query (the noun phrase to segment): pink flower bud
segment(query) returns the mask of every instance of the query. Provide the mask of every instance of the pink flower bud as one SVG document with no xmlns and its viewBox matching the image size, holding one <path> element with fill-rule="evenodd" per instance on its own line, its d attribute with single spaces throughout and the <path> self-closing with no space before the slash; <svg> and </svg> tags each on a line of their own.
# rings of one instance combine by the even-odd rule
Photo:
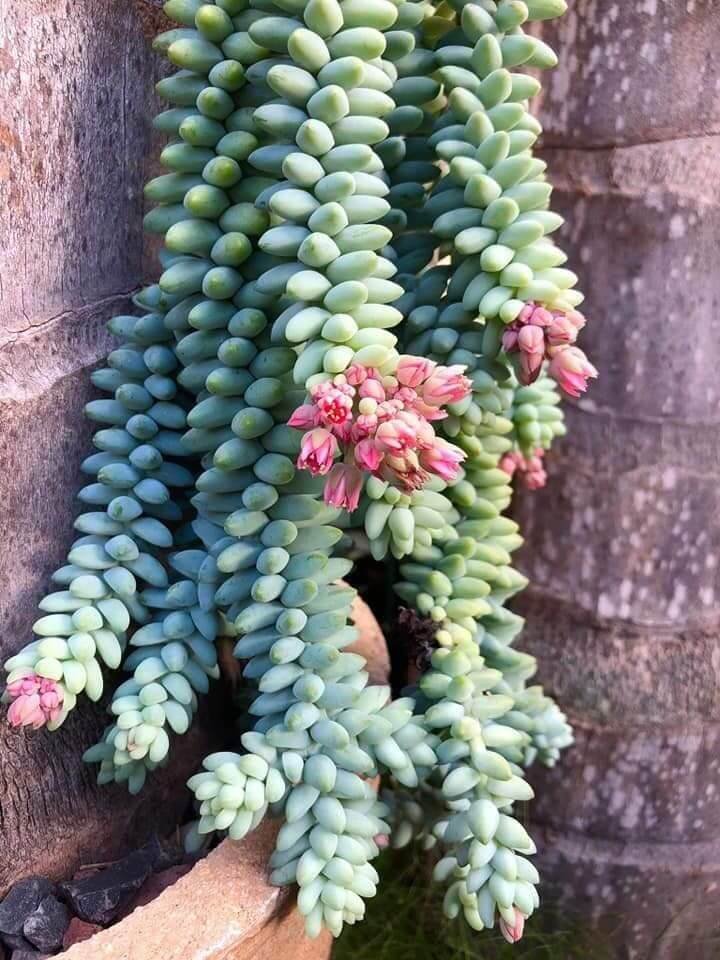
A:
<svg viewBox="0 0 720 960">
<path fill-rule="evenodd" d="M 24 695 L 15 700 L 11 705 L 8 712 L 8 719 L 11 725 L 15 727 L 26 725 L 36 726 L 36 718 L 43 716 L 40 704 L 40 696 L 36 694 Z"/>
<path fill-rule="evenodd" d="M 319 422 L 319 409 L 313 404 L 303 404 L 293 412 L 288 421 L 288 425 L 295 428 L 304 430 L 316 426 Z"/>
<path fill-rule="evenodd" d="M 58 707 L 59 703 L 59 699 L 57 693 L 53 691 L 41 693 L 40 700 L 44 710 L 52 711 Z"/>
<path fill-rule="evenodd" d="M 413 450 L 408 450 L 402 456 L 392 455 L 385 455 L 382 466 L 382 474 L 383 478 L 399 485 L 407 492 L 423 488 L 430 476 L 421 466 L 417 455 Z"/>
<path fill-rule="evenodd" d="M 499 921 L 499 927 L 502 934 L 506 941 L 511 944 L 519 942 L 523 935 L 524 930 L 525 918 L 523 914 L 515 907 L 515 917 L 513 923 L 508 923 L 502 916 Z"/>
<path fill-rule="evenodd" d="M 584 328 L 587 322 L 585 316 L 580 311 L 572 310 L 566 314 L 568 320 L 572 323 L 576 330 L 577 333 Z"/>
<path fill-rule="evenodd" d="M 501 339 L 502 346 L 506 353 L 510 353 L 515 352 L 518 348 L 518 335 L 521 328 L 517 320 L 511 324 L 507 326 L 503 332 Z"/>
<path fill-rule="evenodd" d="M 520 451 L 512 451 L 504 455 L 499 463 L 499 467 L 505 471 L 512 478 L 517 471 L 525 487 L 531 490 L 536 490 L 546 486 L 547 476 L 544 466 L 543 459 L 545 451 L 541 448 L 537 448 L 531 456 L 525 457 Z"/>
<path fill-rule="evenodd" d="M 325 484 L 324 493 L 324 502 L 330 505 L 352 511 L 357 508 L 363 485 L 362 473 L 356 467 L 343 463 L 339 463 L 332 467 Z"/>
<path fill-rule="evenodd" d="M 577 338 L 578 332 L 585 323 L 584 317 L 575 311 L 568 313 L 553 313 L 551 322 L 548 326 L 546 332 L 546 338 L 547 342 L 550 347 L 556 347 L 574 343 Z"/>
<path fill-rule="evenodd" d="M 398 455 L 403 453 L 415 446 L 415 433 L 411 426 L 398 417 L 380 423 L 375 434 L 375 440 L 381 451 L 388 452 Z"/>
<path fill-rule="evenodd" d="M 570 331 L 574 329 L 573 324 L 561 319 L 567 315 L 551 313 L 548 309 L 529 302 L 523 309 L 515 321 L 504 330 L 502 337 L 503 349 L 508 353 L 520 352 L 520 366 L 519 379 L 526 385 L 534 382 L 541 370 L 551 332 L 560 337 L 571 336 Z"/>
<path fill-rule="evenodd" d="M 380 381 L 373 378 L 367 378 L 358 388 L 359 395 L 363 398 L 369 397 L 375 400 L 379 403 L 386 400 L 386 392 Z"/>
<path fill-rule="evenodd" d="M 541 327 L 546 327 L 551 324 L 553 317 L 552 313 L 547 309 L 531 302 L 524 307 L 517 319 L 522 325 L 530 324 Z"/>
<path fill-rule="evenodd" d="M 436 474 L 447 483 L 452 482 L 457 478 L 461 464 L 466 456 L 460 448 L 436 437 L 434 444 L 420 453 L 420 463 L 428 472 Z"/>
<path fill-rule="evenodd" d="M 355 458 L 357 463 L 360 468 L 371 473 L 375 473 L 383 459 L 383 452 L 373 440 L 367 439 L 362 439 L 355 447 Z"/>
<path fill-rule="evenodd" d="M 545 354 L 545 337 L 543 328 L 533 325 L 526 325 L 519 330 L 517 338 L 517 345 L 520 352 L 520 381 L 526 385 L 535 381 L 541 370 Z"/>
<path fill-rule="evenodd" d="M 354 397 L 355 393 L 354 387 L 347 383 L 346 377 L 342 374 L 338 374 L 333 380 L 323 381 L 313 386 L 310 392 L 312 398 L 316 403 L 322 398 L 328 396 L 335 396 L 339 393 L 350 397 Z"/>
<path fill-rule="evenodd" d="M 510 451 L 504 455 L 499 462 L 498 466 L 512 478 L 516 471 L 520 466 L 522 459 L 522 455 L 517 452 Z"/>
<path fill-rule="evenodd" d="M 353 397 L 338 387 L 331 387 L 319 396 L 316 401 L 321 423 L 327 426 L 340 426 L 352 419 Z M 354 390 L 350 389 L 354 395 Z"/>
<path fill-rule="evenodd" d="M 527 489 L 534 491 L 542 488 L 546 485 L 547 479 L 547 473 L 542 467 L 538 470 L 530 470 L 524 474 L 524 483 Z"/>
<path fill-rule="evenodd" d="M 431 447 L 435 441 L 435 432 L 432 426 L 424 417 L 413 410 L 404 410 L 398 413 L 397 419 L 403 422 L 412 434 L 414 438 L 414 446 L 418 448 Z"/>
<path fill-rule="evenodd" d="M 448 367 L 442 366 L 437 366 L 429 378 L 422 386 L 421 392 L 423 400 L 432 406 L 442 406 L 458 402 L 468 396 L 472 387 L 471 381 L 463 375 L 466 368 L 462 365 L 453 365 Z"/>
<path fill-rule="evenodd" d="M 413 409 L 416 414 L 429 422 L 446 419 L 448 415 L 447 411 L 439 407 L 429 405 L 419 398 L 413 404 Z"/>
<path fill-rule="evenodd" d="M 394 392 L 392 399 L 401 402 L 406 409 L 413 408 L 418 399 L 418 394 L 413 388 L 401 386 Z"/>
<path fill-rule="evenodd" d="M 317 428 L 305 434 L 302 439 L 300 452 L 297 462 L 298 469 L 307 469 L 314 475 L 324 475 L 328 473 L 333 465 L 334 459 L 340 451 L 336 438 L 325 429 Z"/>
<path fill-rule="evenodd" d="M 436 364 L 432 361 L 421 357 L 411 356 L 401 356 L 398 361 L 395 375 L 400 384 L 407 387 L 416 388 L 428 378 L 436 367 Z"/>
<path fill-rule="evenodd" d="M 587 388 L 587 380 L 598 377 L 598 372 L 588 360 L 583 351 L 573 345 L 554 349 L 548 372 L 555 379 L 562 390 L 572 397 L 579 397 Z"/>
<path fill-rule="evenodd" d="M 360 414 L 356 419 L 352 427 L 351 435 L 350 439 L 356 443 L 368 437 L 374 433 L 377 427 L 378 419 L 375 414 Z"/>
<path fill-rule="evenodd" d="M 34 679 L 24 678 L 20 678 L 7 685 L 6 690 L 7 694 L 14 700 L 24 694 L 29 694 L 35 692 L 35 684 Z"/>
<path fill-rule="evenodd" d="M 348 383 L 353 386 L 358 386 L 364 382 L 374 371 L 370 368 L 366 367 L 361 364 L 353 364 L 345 370 L 345 376 Z"/>
<path fill-rule="evenodd" d="M 378 403 L 376 410 L 376 414 L 380 420 L 386 420 L 394 418 L 403 408 L 403 404 L 402 401 L 394 399 L 389 399 Z"/>
</svg>

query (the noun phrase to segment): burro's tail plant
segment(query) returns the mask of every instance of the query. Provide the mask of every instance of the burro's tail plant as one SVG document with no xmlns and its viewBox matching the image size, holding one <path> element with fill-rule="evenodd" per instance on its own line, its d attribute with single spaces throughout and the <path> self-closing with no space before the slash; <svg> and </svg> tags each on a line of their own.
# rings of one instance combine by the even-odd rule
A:
<svg viewBox="0 0 720 960">
<path fill-rule="evenodd" d="M 532 840 L 513 812 L 533 795 L 523 772 L 535 759 L 552 765 L 572 738 L 564 716 L 539 686 L 528 686 L 536 661 L 513 646 L 523 624 L 506 603 L 526 582 L 510 563 L 522 540 L 507 511 L 513 474 L 533 489 L 545 484 L 544 453 L 564 431 L 558 389 L 577 398 L 596 372 L 575 342 L 584 323 L 574 277 L 552 237 L 563 221 L 549 209 L 551 188 L 532 149 L 541 129 L 527 108 L 540 83 L 520 67 L 552 68 L 556 55 L 523 25 L 563 14 L 565 0 L 419 0 L 167 0 L 166 13 L 179 24 L 155 42 L 179 70 L 157 85 L 170 105 L 155 122 L 171 138 L 160 158 L 168 172 L 148 183 L 146 229 L 164 236 L 159 282 L 134 298 L 140 315 L 115 318 L 110 327 L 124 341 L 93 380 L 109 397 L 87 405 L 98 428 L 75 541 L 33 628 L 37 638 L 6 663 L 10 724 L 57 728 L 83 694 L 99 699 L 108 667 L 128 672 L 110 700 L 111 726 L 84 759 L 98 764 L 100 782 L 123 781 L 136 793 L 192 722 L 198 702 L 218 673 L 216 640 L 231 636 L 251 689 L 253 726 L 230 751 L 210 755 L 190 782 L 200 817 L 187 836 L 191 847 L 215 830 L 240 840 L 269 812 L 283 820 L 271 864 L 273 883 L 295 884 L 309 935 L 361 919 L 379 878 L 371 863 L 387 833 L 398 846 L 414 838 L 441 851 L 434 874 L 446 886 L 445 909 L 479 930 L 497 924 L 512 943 L 538 904 Z M 369 682 L 364 659 L 353 651 L 349 549 L 363 546 L 396 577 L 399 628 L 416 647 L 418 674 L 399 699 Z M 385 776 L 380 800 L 371 781 Z"/>
</svg>

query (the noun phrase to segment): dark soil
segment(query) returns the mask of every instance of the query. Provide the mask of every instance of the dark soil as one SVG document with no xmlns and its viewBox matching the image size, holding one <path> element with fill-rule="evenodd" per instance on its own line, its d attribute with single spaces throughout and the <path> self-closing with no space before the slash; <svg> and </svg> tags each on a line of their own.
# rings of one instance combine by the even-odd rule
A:
<svg viewBox="0 0 720 960">
<path fill-rule="evenodd" d="M 137 907 L 145 905 L 189 871 L 197 858 L 196 854 L 191 857 L 184 853 L 179 830 L 171 838 L 161 841 L 157 837 L 117 861 L 83 865 L 69 880 L 56 884 L 44 877 L 25 878 L 14 885 L 0 903 L 0 960 L 41 960 L 69 947 L 120 921 Z"/>
</svg>

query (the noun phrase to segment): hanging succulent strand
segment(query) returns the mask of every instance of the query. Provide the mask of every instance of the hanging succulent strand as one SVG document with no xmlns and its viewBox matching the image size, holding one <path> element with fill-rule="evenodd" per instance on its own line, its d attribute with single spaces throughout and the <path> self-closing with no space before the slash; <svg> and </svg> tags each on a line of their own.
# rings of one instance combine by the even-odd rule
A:
<svg viewBox="0 0 720 960">
<path fill-rule="evenodd" d="M 110 328 L 125 341 L 93 380 L 113 397 L 88 404 L 88 415 L 102 424 L 84 469 L 98 478 L 79 497 L 96 508 L 75 523 L 82 534 L 53 580 L 63 588 L 42 600 L 35 641 L 6 663 L 11 724 L 59 727 L 82 692 L 97 700 L 103 689 L 102 665 L 129 672 L 110 700 L 111 725 L 84 758 L 99 765 L 99 782 L 125 782 L 133 793 L 170 754 L 173 738 L 185 733 L 218 668 L 216 639 L 230 636 L 252 695 L 253 726 L 235 750 L 210 755 L 190 782 L 200 816 L 186 838 L 195 849 L 214 831 L 240 840 L 269 813 L 283 820 L 271 862 L 273 883 L 298 885 L 298 906 L 310 936 L 360 920 L 379 880 L 372 864 L 384 835 L 442 849 L 434 875 L 446 885 L 445 910 L 478 930 L 498 924 L 506 940 L 516 941 L 538 903 L 532 841 L 512 811 L 532 796 L 523 770 L 536 759 L 551 765 L 573 737 L 563 715 L 538 686 L 528 686 L 536 661 L 513 647 L 523 623 L 505 604 L 527 581 L 510 564 L 521 538 L 507 511 L 513 475 L 533 489 L 545 483 L 544 453 L 564 429 L 557 388 L 577 397 L 596 372 L 575 343 L 583 324 L 574 276 L 551 237 L 563 221 L 550 210 L 544 163 L 531 154 L 540 129 L 527 108 L 540 83 L 516 67 L 552 67 L 556 55 L 522 25 L 562 14 L 565 0 L 516 0 L 433 3 L 404 0 L 168 0 L 164 10 L 180 26 L 158 36 L 155 46 L 178 70 L 157 85 L 169 106 L 154 122 L 170 139 L 160 158 L 168 172 L 147 184 L 146 231 L 163 236 L 160 282 L 135 298 L 143 316 L 115 318 Z M 347 649 L 354 639 L 348 532 L 363 531 L 372 557 L 398 559 L 402 580 L 395 587 L 413 625 L 430 641 L 429 662 L 418 683 L 393 702 L 389 688 L 370 684 L 365 659 Z M 380 774 L 388 784 L 379 800 L 370 780 Z"/>
<path fill-rule="evenodd" d="M 110 322 L 112 332 L 123 339 L 123 346 L 109 354 L 107 367 L 92 374 L 93 384 L 113 397 L 89 402 L 85 410 L 89 418 L 101 425 L 93 440 L 99 451 L 86 459 L 81 468 L 96 480 L 83 488 L 78 499 L 92 510 L 79 516 L 74 525 L 82 535 L 68 553 L 68 561 L 51 578 L 61 589 L 47 595 L 39 605 L 43 614 L 33 626 L 37 639 L 4 664 L 8 674 L 5 698 L 11 701 L 9 719 L 12 724 L 57 729 L 74 708 L 80 693 L 99 701 L 104 689 L 102 666 L 115 670 L 121 663 L 131 622 L 143 625 L 150 616 L 139 594 L 143 586 L 166 588 L 169 578 L 163 554 L 173 545 L 176 528 L 183 517 L 183 492 L 193 486 L 193 475 L 185 464 L 189 455 L 182 442 L 188 399 L 174 378 L 178 362 L 161 311 L 171 305 L 158 288 L 149 288 L 136 298 L 137 305 L 149 311 L 142 317 L 120 316 Z"/>
<path fill-rule="evenodd" d="M 523 623 L 502 606 L 525 582 L 510 566 L 510 554 L 520 543 L 515 524 L 500 515 L 510 502 L 509 478 L 519 468 L 531 487 L 545 483 L 541 454 L 563 427 L 552 382 L 540 376 L 545 359 L 564 390 L 576 396 L 595 372 L 573 344 L 584 320 L 574 309 L 581 299 L 573 290 L 575 275 L 559 268 L 565 256 L 544 237 L 560 226 L 560 219 L 546 210 L 551 188 L 543 180 L 544 165 L 529 152 L 540 129 L 522 103 L 540 88 L 532 78 L 508 70 L 523 60 L 537 66 L 553 59 L 542 43 L 519 32 L 523 21 L 550 11 L 521 4 L 462 6 L 459 16 L 448 15 L 435 51 L 434 72 L 447 92 L 447 106 L 429 140 L 448 169 L 425 202 L 426 219 L 451 266 L 430 269 L 415 284 L 406 327 L 417 335 L 407 343 L 409 351 L 444 363 L 463 364 L 474 384 L 473 398 L 452 408 L 442 427 L 467 455 L 461 478 L 446 491 L 461 516 L 459 522 L 399 568 L 407 581 L 397 586 L 401 596 L 437 624 L 435 654 L 418 687 L 426 701 L 426 723 L 441 736 L 436 751 L 440 765 L 431 772 L 430 810 L 419 816 L 417 803 L 408 798 L 394 805 L 401 844 L 420 828 L 428 845 L 439 839 L 446 851 L 434 874 L 449 885 L 444 905 L 451 916 L 461 911 L 475 929 L 492 926 L 497 913 L 506 939 L 518 940 L 525 920 L 537 905 L 536 872 L 522 854 L 535 852 L 533 843 L 511 813 L 513 801 L 530 799 L 532 792 L 522 778 L 522 769 L 537 757 L 551 764 L 572 738 L 563 716 L 538 687 L 524 687 L 535 670 L 534 660 L 510 647 Z M 477 315 L 485 320 L 482 332 L 477 328 Z M 567 370 L 578 371 L 571 383 Z M 573 363 L 563 362 L 570 349 Z"/>
</svg>

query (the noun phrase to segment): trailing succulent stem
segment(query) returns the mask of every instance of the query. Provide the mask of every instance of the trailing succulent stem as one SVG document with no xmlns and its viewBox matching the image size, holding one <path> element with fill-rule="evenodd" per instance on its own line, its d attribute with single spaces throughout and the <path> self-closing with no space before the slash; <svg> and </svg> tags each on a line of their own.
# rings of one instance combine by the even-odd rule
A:
<svg viewBox="0 0 720 960">
<path fill-rule="evenodd" d="M 86 408 L 87 416 L 102 425 L 93 438 L 98 452 L 85 459 L 82 469 L 96 480 L 80 490 L 79 499 L 90 510 L 79 515 L 74 525 L 82 535 L 72 546 L 67 561 L 51 578 L 61 589 L 47 595 L 39 604 L 43 614 L 32 627 L 38 638 L 4 664 L 9 676 L 6 696 L 13 700 L 9 714 L 12 723 L 55 728 L 65 720 L 81 693 L 96 701 L 103 693 L 103 666 L 114 669 L 121 665 L 130 623 L 143 624 L 151 617 L 141 595 L 143 587 L 162 589 L 169 584 L 164 554 L 173 544 L 185 510 L 184 492 L 193 485 L 193 474 L 184 463 L 189 455 L 182 442 L 189 399 L 175 379 L 177 363 L 172 334 L 164 322 L 163 309 L 169 304 L 159 288 L 151 288 L 136 298 L 137 305 L 149 311 L 142 317 L 120 316 L 110 321 L 111 330 L 125 342 L 108 356 L 108 366 L 91 375 L 96 387 L 111 394 L 113 398 L 91 401 Z"/>
<path fill-rule="evenodd" d="M 516 471 L 532 489 L 546 482 L 542 454 L 564 430 L 556 386 L 577 397 L 596 372 L 574 343 L 583 324 L 575 278 L 551 236 L 563 221 L 548 209 L 551 190 L 532 147 L 541 129 L 527 108 L 540 83 L 517 67 L 552 67 L 556 55 L 522 25 L 562 14 L 565 0 L 414 2 L 410 0 L 167 0 L 166 13 L 180 25 L 155 41 L 178 71 L 157 84 L 169 106 L 155 121 L 171 140 L 160 156 L 168 172 L 147 184 L 146 230 L 164 236 L 160 282 L 135 298 L 142 316 L 115 318 L 110 327 L 125 340 L 93 380 L 113 397 L 88 404 L 88 414 L 102 425 L 84 469 L 98 478 L 79 495 L 93 510 L 77 518 L 81 534 L 54 580 L 63 588 L 42 600 L 36 640 L 7 663 L 11 723 L 57 727 L 83 692 L 98 700 L 105 666 L 129 672 L 109 704 L 113 723 L 85 759 L 99 763 L 99 781 L 126 781 L 133 793 L 168 755 L 173 737 L 185 733 L 218 668 L 215 640 L 230 636 L 254 696 L 249 708 L 255 728 L 241 737 L 242 752 L 213 753 L 190 782 L 200 812 L 188 844 L 218 830 L 240 840 L 269 812 L 283 819 L 271 865 L 273 882 L 298 885 L 298 905 L 311 935 L 360 919 L 379 879 L 371 863 L 385 834 L 398 846 L 415 837 L 442 850 L 435 877 L 447 886 L 445 909 L 479 930 L 496 925 L 513 942 L 538 903 L 532 841 L 513 813 L 514 803 L 532 797 L 523 770 L 536 759 L 551 765 L 572 737 L 563 715 L 540 687 L 527 685 L 536 661 L 513 647 L 523 622 L 505 604 L 526 582 L 510 563 L 522 539 L 506 512 Z M 411 612 L 403 617 L 429 643 L 427 671 L 396 701 L 385 686 L 370 685 L 364 658 L 347 649 L 353 641 L 347 531 L 363 529 L 372 557 L 399 560 L 398 596 Z M 370 782 L 386 774 L 381 800 Z"/>
</svg>

